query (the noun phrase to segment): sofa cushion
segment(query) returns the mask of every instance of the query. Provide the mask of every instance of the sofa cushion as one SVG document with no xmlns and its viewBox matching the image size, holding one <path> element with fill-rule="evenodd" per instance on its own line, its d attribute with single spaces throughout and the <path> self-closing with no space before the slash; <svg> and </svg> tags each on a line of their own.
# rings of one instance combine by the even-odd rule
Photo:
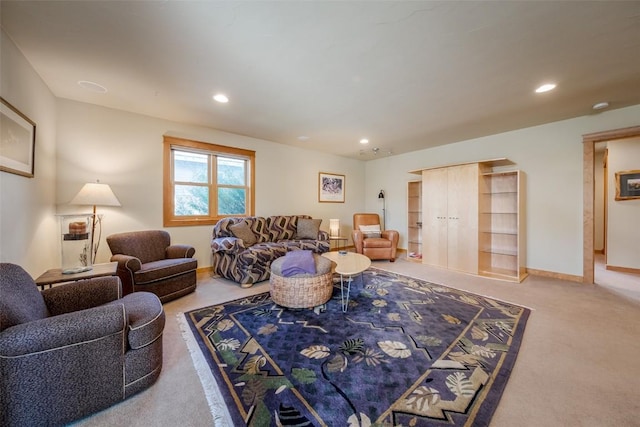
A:
<svg viewBox="0 0 640 427">
<path fill-rule="evenodd" d="M 391 248 L 392 246 L 392 241 L 388 239 L 384 238 L 365 238 L 363 241 L 363 247 L 368 249 L 377 248 Z"/>
<path fill-rule="evenodd" d="M 380 225 L 378 224 L 376 225 L 360 225 L 359 227 L 360 231 L 362 231 L 365 239 L 368 238 L 380 238 L 381 236 L 381 232 Z"/>
<path fill-rule="evenodd" d="M 272 261 L 287 254 L 287 249 L 284 245 L 270 242 L 259 243 L 238 253 L 237 256 L 238 263 L 242 266 L 249 266 L 257 264 L 262 264 L 269 266 Z"/>
<path fill-rule="evenodd" d="M 268 219 L 268 228 L 270 236 L 270 241 L 275 242 L 294 239 L 296 233 L 298 221 L 301 219 L 308 219 L 312 217 L 305 215 L 291 215 L 289 216 L 282 215 L 278 216 L 270 216 Z"/>
<path fill-rule="evenodd" d="M 239 238 L 244 242 L 245 246 L 250 246 L 254 245 L 257 241 L 255 234 L 251 230 L 246 222 L 243 221 L 236 224 L 230 225 L 229 228 L 235 237 Z"/>
<path fill-rule="evenodd" d="M 135 273 L 135 285 L 142 285 L 159 280 L 164 280 L 171 276 L 179 275 L 197 269 L 197 260 L 192 258 L 182 258 L 178 259 L 166 259 L 143 264 L 141 269 Z"/>
<path fill-rule="evenodd" d="M 262 217 L 227 217 L 218 221 L 213 228 L 212 238 L 214 239 L 226 237 L 236 237 L 231 230 L 230 227 L 235 224 L 242 222 L 246 222 L 248 226 L 254 234 L 258 243 L 270 241 L 270 233 L 267 224 L 267 219 Z"/>
<path fill-rule="evenodd" d="M 302 218 L 297 220 L 297 228 L 296 239 L 318 239 L 318 235 L 320 226 L 322 219 L 306 219 Z"/>
</svg>

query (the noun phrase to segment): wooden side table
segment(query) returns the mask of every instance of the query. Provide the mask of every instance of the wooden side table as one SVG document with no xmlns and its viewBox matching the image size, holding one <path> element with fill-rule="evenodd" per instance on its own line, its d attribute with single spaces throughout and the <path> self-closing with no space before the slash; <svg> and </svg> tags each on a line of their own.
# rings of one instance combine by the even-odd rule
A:
<svg viewBox="0 0 640 427">
<path fill-rule="evenodd" d="M 48 286 L 50 288 L 55 284 L 77 281 L 96 277 L 111 276 L 116 276 L 118 262 L 109 262 L 111 263 L 95 264 L 91 270 L 73 274 L 63 274 L 61 268 L 53 269 L 48 270 L 35 280 L 36 284 L 42 289 L 44 289 Z"/>
<path fill-rule="evenodd" d="M 335 236 L 333 237 L 329 237 L 330 242 L 330 246 L 332 242 L 337 241 L 335 249 L 338 250 L 345 249 L 348 241 L 348 237 L 339 236 Z"/>
</svg>

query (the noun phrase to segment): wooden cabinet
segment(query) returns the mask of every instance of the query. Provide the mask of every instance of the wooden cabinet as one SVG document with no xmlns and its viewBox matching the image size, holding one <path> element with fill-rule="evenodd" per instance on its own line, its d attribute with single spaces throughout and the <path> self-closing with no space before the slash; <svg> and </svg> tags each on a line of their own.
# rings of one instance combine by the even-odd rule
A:
<svg viewBox="0 0 640 427">
<path fill-rule="evenodd" d="M 447 267 L 447 254 L 446 250 L 447 240 L 447 227 L 445 222 L 447 214 L 447 172 L 445 168 L 439 169 L 425 170 L 422 174 L 422 188 L 423 192 L 422 203 L 422 219 L 423 227 L 422 231 L 423 251 L 423 263 L 428 264 Z"/>
<path fill-rule="evenodd" d="M 423 195 L 422 199 L 423 225 L 423 262 L 425 263 L 471 273 L 478 273 L 478 244 L 477 239 L 469 236 L 477 236 L 478 226 L 478 201 L 479 167 L 478 163 L 433 169 L 423 171 L 422 180 Z"/>
<path fill-rule="evenodd" d="M 494 171 L 494 168 L 514 164 L 506 159 L 495 159 L 485 161 L 412 171 L 422 176 L 421 194 L 422 234 L 421 242 L 423 263 L 474 274 L 514 281 L 521 281 L 526 277 L 525 258 L 523 184 L 524 174 L 519 171 Z"/>
<path fill-rule="evenodd" d="M 520 171 L 510 171 L 508 172 L 486 173 L 481 177 L 479 255 L 479 271 L 481 275 L 497 278 L 504 278 L 510 280 L 522 281 L 527 276 L 524 264 L 525 259 L 523 205 L 523 191 L 524 173 Z"/>
<path fill-rule="evenodd" d="M 408 223 L 407 238 L 408 242 L 407 249 L 407 259 L 420 262 L 422 258 L 422 215 L 421 211 L 422 207 L 421 199 L 422 193 L 422 181 L 408 181 L 407 199 Z"/>
</svg>

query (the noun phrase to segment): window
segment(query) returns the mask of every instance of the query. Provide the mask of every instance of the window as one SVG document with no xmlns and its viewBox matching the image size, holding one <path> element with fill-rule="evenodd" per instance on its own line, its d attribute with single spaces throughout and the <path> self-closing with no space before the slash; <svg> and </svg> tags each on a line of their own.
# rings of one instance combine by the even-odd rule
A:
<svg viewBox="0 0 640 427">
<path fill-rule="evenodd" d="M 212 225 L 224 216 L 252 216 L 254 212 L 253 200 L 255 152 L 247 150 L 165 136 L 164 141 L 164 226 L 201 225 Z"/>
</svg>

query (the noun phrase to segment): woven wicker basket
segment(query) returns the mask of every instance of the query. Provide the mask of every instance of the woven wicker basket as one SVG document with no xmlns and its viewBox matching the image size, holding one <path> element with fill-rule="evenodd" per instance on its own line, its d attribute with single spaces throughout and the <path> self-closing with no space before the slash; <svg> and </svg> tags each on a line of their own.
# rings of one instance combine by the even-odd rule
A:
<svg viewBox="0 0 640 427">
<path fill-rule="evenodd" d="M 331 272 L 310 277 L 307 275 L 296 277 L 285 277 L 277 275 L 272 272 L 270 278 L 270 292 L 272 300 L 279 305 L 291 308 L 306 308 L 313 307 L 324 304 L 331 298 L 333 291 L 333 284 Z"/>
</svg>

